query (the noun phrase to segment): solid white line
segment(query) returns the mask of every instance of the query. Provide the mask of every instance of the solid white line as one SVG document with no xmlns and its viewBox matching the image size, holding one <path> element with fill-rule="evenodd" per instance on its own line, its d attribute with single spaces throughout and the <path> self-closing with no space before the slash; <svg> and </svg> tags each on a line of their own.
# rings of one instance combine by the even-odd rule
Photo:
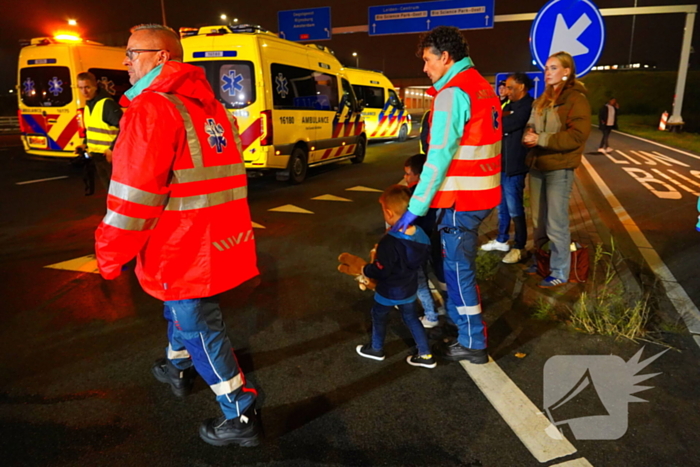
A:
<svg viewBox="0 0 700 467">
<path fill-rule="evenodd" d="M 550 467 L 593 467 L 592 465 L 587 459 L 583 458 L 578 458 L 580 459 L 576 459 L 562 463 L 553 465 Z"/>
<path fill-rule="evenodd" d="M 501 416 L 536 459 L 541 463 L 548 462 L 555 459 L 573 454 L 578 451 L 560 432 L 550 421 L 528 398 L 520 389 L 491 358 L 488 363 L 477 365 L 462 361 L 460 363 Z"/>
<path fill-rule="evenodd" d="M 68 178 L 68 176 L 58 176 L 60 177 L 55 177 L 42 179 L 26 181 L 22 182 L 17 182 L 16 185 L 24 185 L 29 184 L 55 180 Z"/>
<path fill-rule="evenodd" d="M 626 211 L 619 201 L 589 162 L 584 155 L 581 162 L 607 200 L 613 210 L 618 216 L 620 220 L 650 268 L 660 280 L 666 291 L 667 296 L 679 314 L 683 319 L 690 332 L 694 334 L 700 334 L 700 311 L 693 302 L 667 266 L 639 228 Z"/>
<path fill-rule="evenodd" d="M 654 145 L 686 155 L 692 158 L 699 159 L 700 161 L 700 156 L 681 150 L 644 138 L 614 130 L 613 131 L 614 133 L 626 136 L 632 138 L 640 140 Z"/>
</svg>

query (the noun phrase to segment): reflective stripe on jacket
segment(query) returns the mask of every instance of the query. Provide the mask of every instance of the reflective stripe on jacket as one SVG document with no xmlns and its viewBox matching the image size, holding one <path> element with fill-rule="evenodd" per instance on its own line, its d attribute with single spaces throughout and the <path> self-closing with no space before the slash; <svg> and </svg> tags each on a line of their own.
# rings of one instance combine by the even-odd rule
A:
<svg viewBox="0 0 700 467">
<path fill-rule="evenodd" d="M 108 98 L 105 98 L 98 101 L 91 110 L 89 105 L 84 107 L 84 112 L 86 131 L 87 152 L 103 154 L 108 149 L 110 149 L 119 132 L 119 128 L 111 125 L 103 121 L 104 105 Z"/>
<path fill-rule="evenodd" d="M 437 110 L 451 115 L 450 105 L 453 99 L 437 99 L 438 95 L 456 87 L 468 95 L 470 100 L 470 118 L 465 124 L 458 151 L 454 155 L 444 179 L 432 201 L 430 207 L 435 208 L 453 208 L 457 211 L 472 211 L 490 209 L 498 205 L 501 198 L 500 180 L 501 174 L 501 140 L 502 136 L 501 107 L 499 99 L 491 86 L 474 68 L 469 68 L 454 76 L 437 94 L 433 102 L 433 115 Z M 433 128 L 431 134 L 441 129 Z"/>
<path fill-rule="evenodd" d="M 247 200 L 247 183 L 238 131 L 234 119 L 215 98 L 202 70 L 197 67 L 177 62 L 167 62 L 148 86 L 129 103 L 123 118 L 121 132 L 114 149 L 114 165 L 107 206 L 107 214 L 96 232 L 96 252 L 100 271 L 105 278 L 116 277 L 124 264 L 137 255 L 136 275 L 145 291 L 160 300 L 177 300 L 208 297 L 224 292 L 257 275 L 254 235 Z"/>
</svg>

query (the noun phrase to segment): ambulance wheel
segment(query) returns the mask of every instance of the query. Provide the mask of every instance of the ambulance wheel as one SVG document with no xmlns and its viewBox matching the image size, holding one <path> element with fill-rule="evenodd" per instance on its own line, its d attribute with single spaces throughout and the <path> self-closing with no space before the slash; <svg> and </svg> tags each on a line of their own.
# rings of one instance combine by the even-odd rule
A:
<svg viewBox="0 0 700 467">
<path fill-rule="evenodd" d="M 405 124 L 401 126 L 397 139 L 399 142 L 403 142 L 407 140 L 408 132 L 407 124 L 406 126 Z"/>
<path fill-rule="evenodd" d="M 366 142 L 364 137 L 360 137 L 356 146 L 354 155 L 356 156 L 352 160 L 352 164 L 358 164 L 363 162 L 365 157 L 366 147 Z"/>
<path fill-rule="evenodd" d="M 292 152 L 289 163 L 289 173 L 290 171 L 289 182 L 292 184 L 300 184 L 305 180 L 308 168 L 306 151 L 300 147 L 296 147 Z"/>
</svg>

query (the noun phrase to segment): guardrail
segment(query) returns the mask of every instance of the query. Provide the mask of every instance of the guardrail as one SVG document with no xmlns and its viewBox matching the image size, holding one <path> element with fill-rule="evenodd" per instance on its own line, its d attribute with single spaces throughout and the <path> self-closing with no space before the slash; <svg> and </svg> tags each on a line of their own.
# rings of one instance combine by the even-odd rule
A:
<svg viewBox="0 0 700 467">
<path fill-rule="evenodd" d="M 18 133 L 20 129 L 19 128 L 19 122 L 18 117 L 14 116 L 0 116 L 0 133 Z"/>
</svg>

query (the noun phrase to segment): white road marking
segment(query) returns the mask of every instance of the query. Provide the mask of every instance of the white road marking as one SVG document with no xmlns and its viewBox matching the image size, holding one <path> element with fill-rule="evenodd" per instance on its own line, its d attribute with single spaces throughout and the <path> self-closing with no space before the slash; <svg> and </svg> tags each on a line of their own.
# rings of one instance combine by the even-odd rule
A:
<svg viewBox="0 0 700 467">
<path fill-rule="evenodd" d="M 691 153 L 678 149 L 644 138 L 632 135 L 615 130 L 612 132 L 618 134 L 625 136 L 646 142 L 666 149 L 671 150 L 684 155 L 700 160 L 700 156 L 695 155 Z"/>
<path fill-rule="evenodd" d="M 683 288 L 638 227 L 613 193 L 584 156 L 581 162 L 597 185 L 620 220 L 650 268 L 660 280 L 666 291 L 667 296 L 683 319 L 690 332 L 694 334 L 700 334 L 700 312 Z M 700 340 L 696 339 L 696 343 L 700 344 Z"/>
<path fill-rule="evenodd" d="M 55 177 L 42 179 L 26 181 L 22 182 L 17 182 L 16 185 L 23 185 L 36 183 L 55 180 L 68 178 L 68 176 L 58 176 L 60 177 Z"/>
<path fill-rule="evenodd" d="M 511 379 L 503 371 L 491 358 L 487 364 L 475 365 L 462 360 L 460 363 L 504 420 L 536 459 L 542 463 L 573 454 L 578 451 L 559 431 L 550 421 L 529 399 Z"/>
<path fill-rule="evenodd" d="M 313 212 L 290 204 L 279 206 L 279 207 L 269 209 L 268 211 L 277 212 L 295 213 L 306 214 L 314 214 Z"/>
<path fill-rule="evenodd" d="M 587 459 L 583 458 L 578 458 L 580 459 L 576 459 L 562 463 L 553 465 L 550 467 L 593 467 L 592 465 Z"/>
</svg>

